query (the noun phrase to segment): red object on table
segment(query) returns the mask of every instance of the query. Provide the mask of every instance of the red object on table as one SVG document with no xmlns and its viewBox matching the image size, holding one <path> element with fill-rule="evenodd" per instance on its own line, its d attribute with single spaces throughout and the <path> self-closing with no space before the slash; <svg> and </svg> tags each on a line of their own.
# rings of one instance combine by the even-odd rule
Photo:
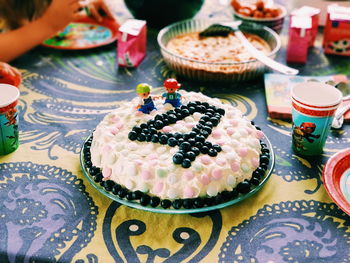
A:
<svg viewBox="0 0 350 263">
<path fill-rule="evenodd" d="M 291 16 L 291 21 L 289 31 L 289 39 L 287 49 L 287 54 L 286 58 L 287 62 L 300 63 L 304 64 L 307 60 L 308 51 L 309 45 L 312 39 L 312 18 L 307 16 Z"/>
<path fill-rule="evenodd" d="M 310 47 L 314 46 L 314 43 L 318 33 L 319 18 L 320 14 L 320 9 L 318 8 L 307 6 L 303 6 L 300 8 L 292 11 L 291 15 L 294 16 L 298 16 L 311 17 L 312 22 L 311 25 L 311 37 L 309 42 L 308 45 Z"/>
<path fill-rule="evenodd" d="M 350 216 L 350 204 L 345 198 L 341 190 L 341 177 L 345 171 L 350 168 L 350 148 L 341 151 L 332 156 L 327 162 L 323 170 L 323 180 L 325 188 L 329 195 L 338 206 L 346 213 Z"/>
<path fill-rule="evenodd" d="M 328 7 L 328 11 L 326 25 L 324 29 L 324 37 L 323 46 L 325 54 L 332 54 L 339 55 L 350 56 L 350 8 L 343 7 L 336 5 L 338 4 L 333 4 Z"/>
<path fill-rule="evenodd" d="M 7 71 L 5 68 L 1 68 L 1 64 L 0 66 L 0 83 L 13 85 L 14 86 L 18 88 L 21 83 L 22 80 L 21 75 L 16 75 L 18 74 L 13 75 L 8 72 Z M 8 67 L 10 67 L 9 65 Z"/>
</svg>

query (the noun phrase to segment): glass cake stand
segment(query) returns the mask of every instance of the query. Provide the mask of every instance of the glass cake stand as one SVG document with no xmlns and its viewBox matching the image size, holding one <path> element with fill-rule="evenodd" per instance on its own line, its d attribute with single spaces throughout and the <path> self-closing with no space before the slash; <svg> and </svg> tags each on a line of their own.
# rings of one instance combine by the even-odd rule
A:
<svg viewBox="0 0 350 263">
<path fill-rule="evenodd" d="M 122 199 L 115 195 L 111 192 L 105 190 L 100 184 L 95 182 L 91 175 L 89 173 L 84 161 L 84 150 L 88 141 L 92 135 L 92 133 L 85 141 L 82 146 L 80 155 L 80 159 L 82 170 L 85 176 L 91 185 L 99 192 L 103 195 L 113 200 L 130 207 L 142 210 L 159 213 L 170 214 L 180 214 L 197 213 L 210 211 L 223 208 L 237 203 L 242 201 L 253 195 L 261 189 L 265 184 L 270 177 L 273 171 L 275 163 L 275 157 L 272 146 L 269 140 L 266 136 L 261 140 L 266 143 L 267 147 L 270 151 L 270 161 L 267 169 L 263 178 L 257 186 L 251 186 L 251 190 L 245 194 L 239 194 L 239 196 L 229 201 L 225 202 L 215 205 L 209 206 L 205 206 L 201 208 L 196 208 L 188 209 L 182 208 L 178 209 L 170 208 L 165 209 L 160 206 L 156 207 L 149 206 L 142 206 L 139 202 L 135 201 L 130 201 L 126 199 Z"/>
</svg>

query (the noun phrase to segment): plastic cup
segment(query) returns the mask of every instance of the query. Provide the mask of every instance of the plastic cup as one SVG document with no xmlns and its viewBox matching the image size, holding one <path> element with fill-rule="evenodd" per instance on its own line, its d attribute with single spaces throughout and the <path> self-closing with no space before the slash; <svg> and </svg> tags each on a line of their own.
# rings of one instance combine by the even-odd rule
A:
<svg viewBox="0 0 350 263">
<path fill-rule="evenodd" d="M 292 118 L 293 122 L 292 133 L 292 146 L 295 153 L 302 155 L 318 155 L 322 153 L 327 137 L 329 133 L 335 112 L 342 100 L 342 93 L 336 88 L 330 85 L 318 82 L 306 82 L 295 85 L 292 89 Z"/>
<path fill-rule="evenodd" d="M 18 115 L 17 106 L 18 100 L 20 93 L 18 88 L 12 85 L 6 84 L 0 84 L 0 155 L 5 155 L 10 153 L 14 151 L 18 148 L 19 144 L 18 135 Z"/>
</svg>

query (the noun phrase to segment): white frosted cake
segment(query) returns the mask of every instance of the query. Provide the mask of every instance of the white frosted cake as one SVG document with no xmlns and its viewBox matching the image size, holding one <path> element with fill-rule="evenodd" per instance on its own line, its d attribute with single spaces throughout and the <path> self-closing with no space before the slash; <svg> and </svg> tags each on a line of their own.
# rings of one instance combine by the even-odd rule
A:
<svg viewBox="0 0 350 263">
<path fill-rule="evenodd" d="M 136 99 L 129 101 L 122 102 L 118 108 L 106 115 L 94 131 L 90 150 L 92 164 L 90 170 L 92 175 L 98 175 L 98 180 L 108 190 L 121 197 L 131 200 L 140 200 L 142 205 L 147 205 L 179 208 L 183 206 L 189 208 L 215 204 L 234 198 L 237 194 L 249 191 L 251 183 L 261 178 L 265 172 L 269 156 L 268 150 L 260 143 L 263 133 L 244 117 L 240 111 L 231 105 L 222 103 L 219 99 L 210 98 L 200 93 L 182 91 L 181 108 L 174 108 L 169 104 L 164 104 L 163 99 L 154 99 L 154 104 L 157 109 L 148 114 L 137 111 L 134 106 L 138 103 Z"/>
</svg>

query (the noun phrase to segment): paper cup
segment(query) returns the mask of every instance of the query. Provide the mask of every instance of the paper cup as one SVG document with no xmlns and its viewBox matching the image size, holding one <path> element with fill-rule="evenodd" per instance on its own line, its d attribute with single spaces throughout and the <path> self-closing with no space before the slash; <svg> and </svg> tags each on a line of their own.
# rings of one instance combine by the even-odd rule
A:
<svg viewBox="0 0 350 263">
<path fill-rule="evenodd" d="M 335 112 L 342 100 L 342 93 L 334 87 L 330 85 L 317 82 L 306 82 L 304 83 L 299 83 L 292 88 L 292 118 L 293 122 L 292 135 L 292 143 L 293 149 L 297 154 L 304 155 L 318 155 L 322 153 L 332 122 Z"/>
<path fill-rule="evenodd" d="M 14 86 L 7 84 L 0 84 L 0 155 L 4 155 L 10 153 L 14 151 L 18 148 L 19 144 L 18 135 L 18 114 L 17 107 L 18 99 L 20 94 L 19 89 Z"/>
</svg>

